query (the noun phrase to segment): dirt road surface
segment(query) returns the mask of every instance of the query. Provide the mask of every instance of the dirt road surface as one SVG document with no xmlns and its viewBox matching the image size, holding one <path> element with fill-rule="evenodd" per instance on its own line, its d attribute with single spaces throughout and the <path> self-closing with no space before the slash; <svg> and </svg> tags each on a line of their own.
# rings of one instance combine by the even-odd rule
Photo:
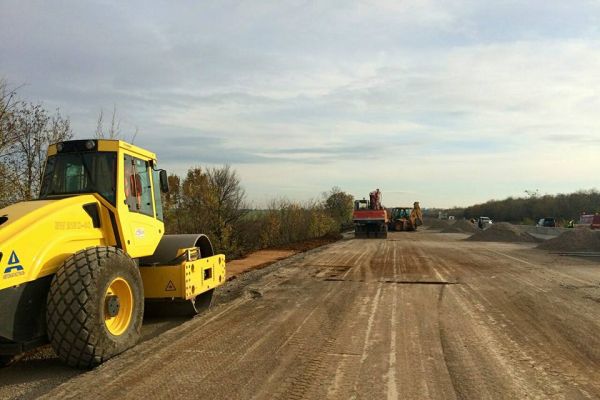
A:
<svg viewBox="0 0 600 400">
<path fill-rule="evenodd" d="M 524 399 L 528 398 L 585 399 L 600 398 L 600 263 L 594 260 L 559 257 L 533 248 L 532 244 L 506 244 L 462 241 L 464 235 L 423 231 L 391 233 L 387 240 L 345 240 L 292 257 L 228 283 L 219 293 L 216 308 L 146 341 L 95 370 L 80 374 L 58 364 L 55 359 L 41 360 L 24 371 L 18 364 L 0 371 L 0 397 L 35 397 L 46 394 L 47 398 L 157 399 L 172 398 L 238 399 L 487 399 Z"/>
</svg>

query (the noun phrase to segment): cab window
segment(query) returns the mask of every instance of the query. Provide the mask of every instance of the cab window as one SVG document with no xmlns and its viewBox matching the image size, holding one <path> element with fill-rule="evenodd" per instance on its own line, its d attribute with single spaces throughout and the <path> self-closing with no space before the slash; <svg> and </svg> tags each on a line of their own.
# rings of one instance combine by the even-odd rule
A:
<svg viewBox="0 0 600 400">
<path fill-rule="evenodd" d="M 40 199 L 49 198 L 53 196 L 72 195 L 87 193 L 98 193 L 113 205 L 115 204 L 116 154 L 111 152 L 90 152 L 86 153 L 61 153 L 48 157 L 41 185 Z"/>
<path fill-rule="evenodd" d="M 147 162 L 137 158 L 126 155 L 124 157 L 124 184 L 126 201 L 129 211 L 137 212 L 154 217 L 154 212 L 152 204 L 152 190 L 149 173 L 149 166 Z"/>
<path fill-rule="evenodd" d="M 156 210 L 156 218 L 161 221 L 163 221 L 163 213 L 161 193 L 160 186 L 160 172 L 157 170 L 153 170 L 153 176 L 154 194 Z"/>
</svg>

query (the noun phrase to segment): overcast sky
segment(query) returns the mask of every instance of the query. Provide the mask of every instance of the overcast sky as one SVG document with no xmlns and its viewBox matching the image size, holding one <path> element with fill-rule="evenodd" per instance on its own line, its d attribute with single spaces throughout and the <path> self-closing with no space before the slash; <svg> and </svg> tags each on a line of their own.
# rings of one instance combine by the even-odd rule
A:
<svg viewBox="0 0 600 400">
<path fill-rule="evenodd" d="M 386 206 L 407 205 L 418 199 L 424 207 L 466 205 L 538 189 L 545 194 L 598 187 L 600 164 L 600 1 L 482 1 L 470 0 L 420 1 L 109 1 L 46 1 L 0 0 L 0 76 L 15 86 L 26 84 L 18 93 L 27 100 L 38 101 L 70 117 L 77 138 L 92 137 L 100 108 L 109 113 L 116 104 L 125 140 L 139 129 L 135 143 L 156 152 L 163 168 L 183 175 L 189 166 L 231 164 L 240 175 L 249 199 L 258 207 L 273 197 L 307 200 L 336 185 L 359 198 L 380 187 Z"/>
</svg>

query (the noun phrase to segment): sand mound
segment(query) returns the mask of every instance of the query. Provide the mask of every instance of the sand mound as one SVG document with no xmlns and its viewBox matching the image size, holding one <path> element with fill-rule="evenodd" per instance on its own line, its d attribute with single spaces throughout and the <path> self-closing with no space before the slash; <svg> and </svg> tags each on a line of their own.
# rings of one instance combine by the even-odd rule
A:
<svg viewBox="0 0 600 400">
<path fill-rule="evenodd" d="M 577 228 L 563 233 L 557 237 L 546 241 L 537 247 L 541 249 L 557 251 L 577 251 L 600 252 L 600 231 L 595 231 L 585 228 Z"/>
<path fill-rule="evenodd" d="M 455 223 L 443 229 L 442 229 L 441 233 L 473 233 L 479 230 L 477 228 L 474 224 L 466 220 L 457 220 Z"/>
<path fill-rule="evenodd" d="M 445 220 L 434 219 L 429 221 L 428 222 L 428 229 L 443 229 L 448 227 L 451 225 L 449 221 Z"/>
<path fill-rule="evenodd" d="M 474 241 L 508 242 L 537 242 L 540 240 L 525 232 L 523 232 L 512 224 L 503 222 L 493 224 L 489 229 L 478 232 L 466 239 L 467 240 Z"/>
</svg>

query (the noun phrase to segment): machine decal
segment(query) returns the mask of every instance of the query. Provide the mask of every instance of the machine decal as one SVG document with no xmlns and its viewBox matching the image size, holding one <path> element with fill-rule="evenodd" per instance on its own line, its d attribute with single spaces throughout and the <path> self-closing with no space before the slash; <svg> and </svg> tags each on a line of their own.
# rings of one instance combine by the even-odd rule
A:
<svg viewBox="0 0 600 400">
<path fill-rule="evenodd" d="M 173 282 L 170 280 L 167 285 L 165 289 L 165 291 L 176 291 L 176 288 Z"/>
<path fill-rule="evenodd" d="M 82 221 L 56 221 L 55 224 L 55 229 L 58 230 L 70 230 L 87 229 L 91 229 L 92 227 L 92 223 L 88 221 L 80 222 Z"/>
<path fill-rule="evenodd" d="M 135 235 L 139 238 L 144 238 L 145 234 L 145 230 L 142 228 L 137 228 L 135 232 Z"/>
<path fill-rule="evenodd" d="M 14 250 L 10 255 L 8 262 L 8 266 L 4 269 L 4 273 L 3 278 L 6 279 L 15 277 L 20 276 L 25 274 L 24 268 L 20 263 L 20 261 Z"/>
</svg>

